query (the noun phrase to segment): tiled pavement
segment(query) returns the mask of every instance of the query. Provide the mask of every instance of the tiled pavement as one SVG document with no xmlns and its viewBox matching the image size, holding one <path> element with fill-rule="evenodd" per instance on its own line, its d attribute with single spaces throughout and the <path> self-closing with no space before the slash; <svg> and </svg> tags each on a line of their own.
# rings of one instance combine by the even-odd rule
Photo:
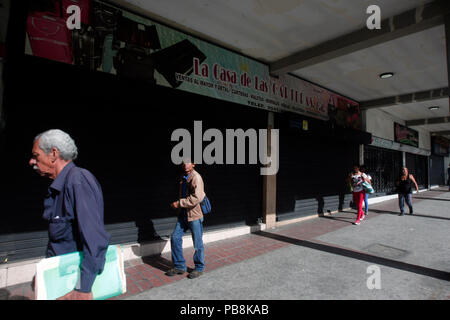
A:
<svg viewBox="0 0 450 320">
<path fill-rule="evenodd" d="M 275 237 L 263 237 L 256 234 L 249 234 L 229 239 L 210 243 L 205 245 L 206 253 L 206 272 L 231 264 L 236 263 L 291 245 L 288 241 L 281 241 Z M 185 278 L 187 274 L 169 277 L 164 274 L 171 266 L 170 252 L 159 256 L 146 257 L 125 262 L 125 271 L 127 279 L 127 292 L 123 295 L 110 299 L 118 300 L 135 295 L 153 288 L 162 286 Z M 355 220 L 355 215 L 353 211 L 345 211 L 289 225 L 265 231 L 278 235 L 297 240 L 311 240 L 320 236 L 347 226 Z M 34 299 L 34 294 L 30 282 L 19 285 L 0 289 L 0 300 Z M 369 214 L 364 223 L 379 215 L 388 213 L 397 214 L 399 208 L 395 199 L 370 206 Z M 415 196 L 412 203 L 417 203 L 421 198 L 436 197 L 443 193 L 445 189 L 427 191 Z M 187 262 L 188 271 L 193 268 L 192 257 L 194 252 L 192 247 L 183 251 Z"/>
</svg>

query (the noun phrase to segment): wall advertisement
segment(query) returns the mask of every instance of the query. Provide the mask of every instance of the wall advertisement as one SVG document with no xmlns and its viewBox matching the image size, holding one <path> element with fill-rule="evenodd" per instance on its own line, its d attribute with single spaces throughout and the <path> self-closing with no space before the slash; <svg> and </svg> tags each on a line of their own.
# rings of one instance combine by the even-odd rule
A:
<svg viewBox="0 0 450 320">
<path fill-rule="evenodd" d="M 403 144 L 412 146 L 418 148 L 419 146 L 419 135 L 418 131 L 409 128 L 402 125 L 398 123 L 394 123 L 394 141 Z"/>
</svg>

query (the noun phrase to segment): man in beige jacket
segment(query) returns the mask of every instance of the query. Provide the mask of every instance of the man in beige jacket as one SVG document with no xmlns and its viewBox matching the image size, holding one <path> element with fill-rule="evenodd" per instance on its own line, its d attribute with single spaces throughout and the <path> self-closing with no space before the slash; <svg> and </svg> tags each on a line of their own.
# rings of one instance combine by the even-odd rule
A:
<svg viewBox="0 0 450 320">
<path fill-rule="evenodd" d="M 191 279 L 196 278 L 203 273 L 205 266 L 205 251 L 202 238 L 203 234 L 203 214 L 200 204 L 205 196 L 203 180 L 199 173 L 194 170 L 195 164 L 187 161 L 182 164 L 184 172 L 180 182 L 180 199 L 172 203 L 171 206 L 174 209 L 181 209 L 176 225 L 171 237 L 171 248 L 172 260 L 174 267 L 165 274 L 171 276 L 178 274 L 184 274 L 186 271 L 186 262 L 183 255 L 182 246 L 182 238 L 184 234 L 188 229 L 191 231 L 195 252 L 193 257 L 195 268 L 187 277 Z"/>
</svg>

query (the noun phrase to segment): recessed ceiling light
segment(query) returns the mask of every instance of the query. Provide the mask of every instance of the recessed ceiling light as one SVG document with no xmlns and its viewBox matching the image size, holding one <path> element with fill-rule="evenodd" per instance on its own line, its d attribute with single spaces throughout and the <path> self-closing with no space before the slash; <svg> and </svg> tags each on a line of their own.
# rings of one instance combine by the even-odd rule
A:
<svg viewBox="0 0 450 320">
<path fill-rule="evenodd" d="M 441 107 L 437 106 L 433 106 L 429 107 L 429 110 L 437 110 Z"/>
<path fill-rule="evenodd" d="M 384 79 L 389 78 L 393 76 L 395 74 L 391 72 L 386 72 L 388 73 L 383 73 L 378 76 L 382 79 Z"/>
</svg>

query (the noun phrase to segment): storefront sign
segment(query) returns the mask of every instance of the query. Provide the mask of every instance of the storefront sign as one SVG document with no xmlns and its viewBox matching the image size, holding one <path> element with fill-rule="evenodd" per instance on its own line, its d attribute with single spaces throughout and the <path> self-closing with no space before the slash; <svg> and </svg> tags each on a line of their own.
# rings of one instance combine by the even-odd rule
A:
<svg viewBox="0 0 450 320">
<path fill-rule="evenodd" d="M 27 24 L 26 53 L 32 55 L 76 65 L 125 77 L 130 77 L 151 83 L 174 88 L 231 102 L 276 112 L 289 111 L 324 120 L 330 120 L 328 106 L 332 105 L 339 111 L 337 123 L 356 129 L 360 129 L 360 112 L 358 103 L 305 81 L 289 75 L 284 75 L 277 78 L 271 77 L 267 65 L 206 42 L 127 11 L 97 0 L 91 1 L 76 1 L 87 4 L 81 7 L 81 29 L 68 30 L 65 23 L 68 18 L 67 14 L 57 6 L 53 13 L 38 11 L 29 12 Z"/>
<path fill-rule="evenodd" d="M 431 152 L 429 150 L 421 149 L 406 145 L 403 145 L 399 143 L 389 140 L 374 136 L 372 136 L 372 141 L 370 145 L 377 147 L 393 150 L 400 151 L 408 152 L 408 153 L 426 156 L 430 156 Z"/>
<path fill-rule="evenodd" d="M 409 128 L 397 123 L 394 123 L 394 140 L 399 143 L 412 146 L 418 148 L 419 144 L 419 135 L 418 131 Z"/>
</svg>

